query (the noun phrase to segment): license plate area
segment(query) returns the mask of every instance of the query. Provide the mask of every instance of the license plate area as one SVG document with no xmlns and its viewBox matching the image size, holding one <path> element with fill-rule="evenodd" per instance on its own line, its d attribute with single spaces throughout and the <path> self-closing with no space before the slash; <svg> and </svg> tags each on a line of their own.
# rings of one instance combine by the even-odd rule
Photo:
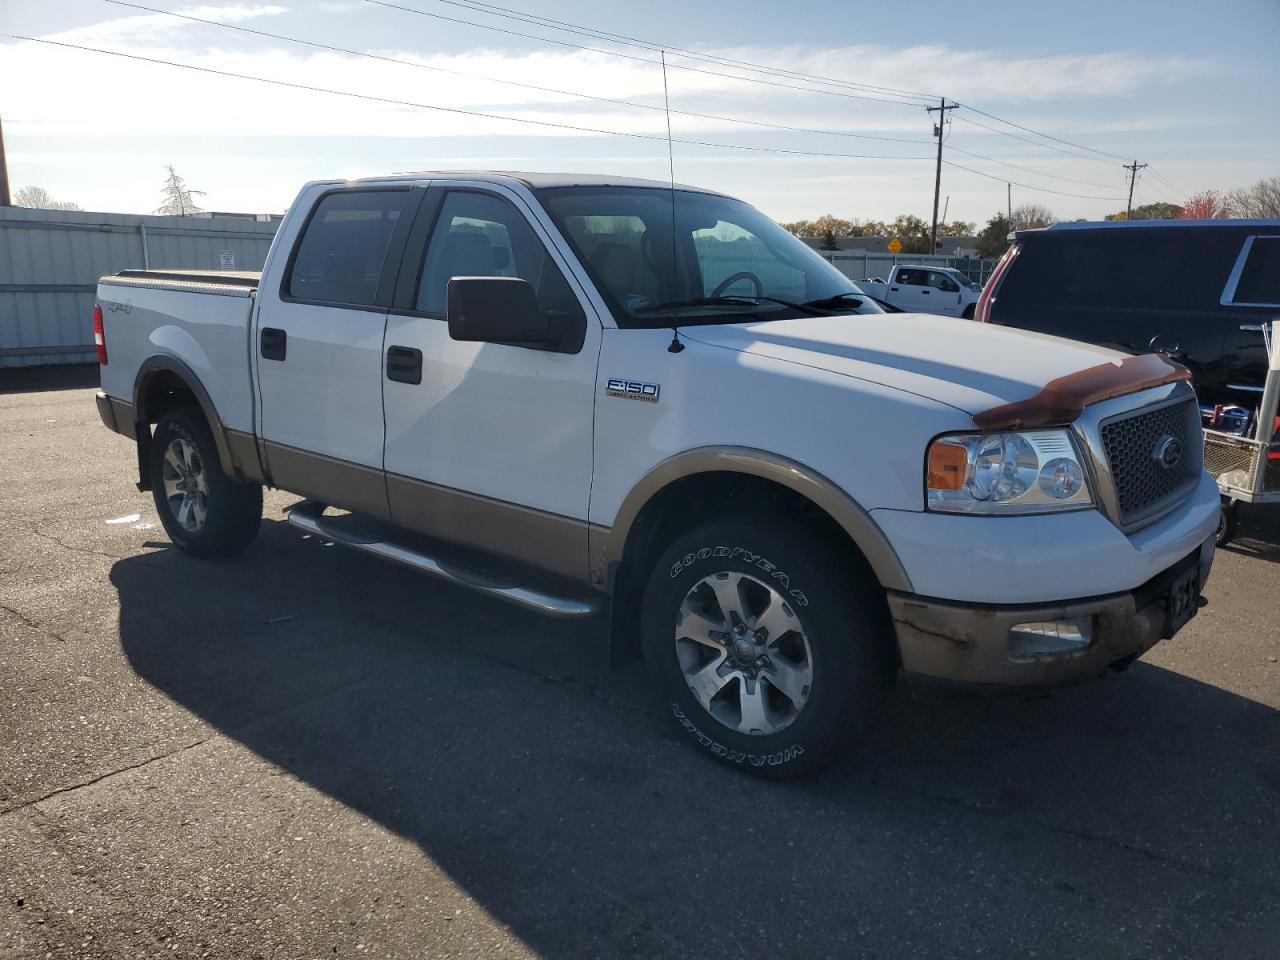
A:
<svg viewBox="0 0 1280 960">
<path fill-rule="evenodd" d="M 1172 582 L 1164 599 L 1165 623 L 1163 638 L 1170 638 L 1197 614 L 1199 608 L 1200 590 L 1199 565 L 1194 566 L 1178 575 Z"/>
</svg>

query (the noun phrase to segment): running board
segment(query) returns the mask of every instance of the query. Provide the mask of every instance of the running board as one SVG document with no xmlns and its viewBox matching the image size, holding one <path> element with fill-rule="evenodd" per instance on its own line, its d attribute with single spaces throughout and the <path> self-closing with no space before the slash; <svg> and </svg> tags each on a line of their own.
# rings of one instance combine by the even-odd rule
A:
<svg viewBox="0 0 1280 960">
<path fill-rule="evenodd" d="M 304 501 L 289 509 L 288 520 L 290 524 L 315 536 L 401 564 L 430 575 L 545 615 L 566 618 L 590 616 L 598 611 L 600 605 L 589 600 L 560 597 L 519 585 L 502 583 L 476 571 L 463 568 L 413 548 L 384 539 L 377 535 L 344 529 L 333 518 L 323 515 L 327 505 L 314 501 Z"/>
</svg>

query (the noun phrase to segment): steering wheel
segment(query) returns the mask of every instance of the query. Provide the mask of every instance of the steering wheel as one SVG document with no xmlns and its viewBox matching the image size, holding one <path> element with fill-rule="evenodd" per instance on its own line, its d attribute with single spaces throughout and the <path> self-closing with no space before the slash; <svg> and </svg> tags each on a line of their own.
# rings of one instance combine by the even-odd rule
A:
<svg viewBox="0 0 1280 960">
<path fill-rule="evenodd" d="M 722 295 L 726 289 L 739 280 L 749 280 L 755 286 L 755 296 L 761 299 L 764 295 L 762 282 L 754 273 L 743 271 L 731 275 L 717 285 L 710 293 L 710 298 L 716 298 Z"/>
</svg>

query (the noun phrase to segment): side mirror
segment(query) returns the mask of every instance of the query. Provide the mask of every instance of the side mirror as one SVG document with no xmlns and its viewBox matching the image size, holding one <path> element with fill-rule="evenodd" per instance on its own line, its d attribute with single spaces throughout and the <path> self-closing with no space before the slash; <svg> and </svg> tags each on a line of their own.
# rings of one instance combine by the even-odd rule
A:
<svg viewBox="0 0 1280 960">
<path fill-rule="evenodd" d="M 539 312 L 533 287 L 528 281 L 517 278 L 495 277 L 455 277 L 450 279 L 447 287 L 446 316 L 450 337 L 455 340 L 469 342 L 487 342 L 547 347 L 556 345 L 561 337 L 551 318 Z"/>
</svg>

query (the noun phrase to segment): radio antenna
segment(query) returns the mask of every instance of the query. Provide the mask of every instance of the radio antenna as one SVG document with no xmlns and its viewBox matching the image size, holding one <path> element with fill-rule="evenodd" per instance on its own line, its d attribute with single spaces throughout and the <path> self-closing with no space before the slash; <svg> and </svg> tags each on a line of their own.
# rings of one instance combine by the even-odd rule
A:
<svg viewBox="0 0 1280 960">
<path fill-rule="evenodd" d="M 669 178 L 671 198 L 671 249 L 672 289 L 671 294 L 673 301 L 678 299 L 675 291 L 677 274 L 676 197 L 674 174 L 673 148 L 665 51 L 660 52 L 663 80 L 664 106 L 666 121 L 669 168 Z M 678 306 L 673 320 L 672 327 L 673 338 L 668 347 L 668 352 L 677 353 L 683 351 L 685 345 L 679 340 L 678 327 Z"/>
</svg>

